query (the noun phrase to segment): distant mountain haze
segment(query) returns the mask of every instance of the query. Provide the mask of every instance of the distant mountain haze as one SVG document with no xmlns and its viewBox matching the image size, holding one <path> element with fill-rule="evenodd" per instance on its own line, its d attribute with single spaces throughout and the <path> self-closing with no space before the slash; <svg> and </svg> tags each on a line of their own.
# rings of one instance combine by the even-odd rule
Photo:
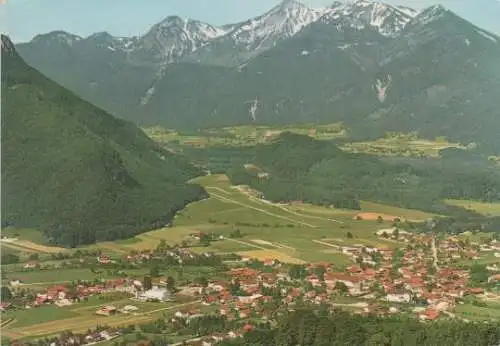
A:
<svg viewBox="0 0 500 346">
<path fill-rule="evenodd" d="M 0 31 L 9 33 L 15 43 L 27 42 L 40 33 L 61 30 L 76 33 L 81 36 L 88 36 L 94 32 L 105 31 L 109 32 L 115 36 L 127 36 L 142 35 L 149 29 L 151 25 L 170 15 L 178 15 L 183 18 L 191 18 L 216 25 L 239 22 L 264 12 L 279 2 L 279 0 L 193 0 L 189 1 L 177 0 L 148 0 L 147 6 L 140 2 L 133 1 L 113 0 L 102 1 L 98 0 L 17 0 L 6 2 L 0 9 Z M 443 5 L 468 20 L 490 31 L 500 34 L 500 3 L 496 0 L 386 0 L 392 5 L 403 5 L 417 9 L 421 9 L 438 3 Z M 306 5 L 316 8 L 331 6 L 332 0 L 303 0 Z"/>
<path fill-rule="evenodd" d="M 37 36 L 29 43 L 16 45 L 27 62 L 83 98 L 116 115 L 146 126 L 153 125 L 181 128 L 196 128 L 248 123 L 271 124 L 286 124 L 292 122 L 344 122 L 353 138 L 365 139 L 383 135 L 387 131 L 418 131 L 421 136 L 431 138 L 442 136 L 467 144 L 474 142 L 491 152 L 500 152 L 500 112 L 496 99 L 500 91 L 500 37 L 476 26 L 440 5 L 417 10 L 405 7 L 364 0 L 347 3 L 337 2 L 319 11 L 294 0 L 286 0 L 261 15 L 231 25 L 215 26 L 200 21 L 171 16 L 154 25 L 143 36 L 120 38 L 104 33 L 83 37 L 60 31 Z"/>
</svg>

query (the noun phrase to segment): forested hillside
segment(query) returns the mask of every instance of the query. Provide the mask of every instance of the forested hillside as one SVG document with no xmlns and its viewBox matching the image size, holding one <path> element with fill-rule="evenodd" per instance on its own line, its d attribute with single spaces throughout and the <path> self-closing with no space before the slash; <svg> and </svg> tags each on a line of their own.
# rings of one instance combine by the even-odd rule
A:
<svg viewBox="0 0 500 346">
<path fill-rule="evenodd" d="M 494 166 L 485 165 L 465 170 L 454 164 L 412 164 L 408 162 L 395 162 L 385 161 L 373 156 L 361 154 L 352 154 L 344 152 L 331 143 L 323 141 L 317 141 L 309 137 L 287 133 L 282 134 L 270 144 L 262 144 L 255 147 L 251 163 L 257 169 L 250 169 L 240 164 L 235 165 L 227 173 L 234 184 L 246 184 L 262 192 L 267 200 L 286 201 L 300 200 L 316 204 L 332 205 L 338 208 L 359 209 L 359 200 L 375 201 L 403 207 L 445 214 L 454 211 L 452 207 L 447 206 L 442 202 L 443 198 L 473 199 L 489 201 L 500 201 L 500 177 Z"/>
<path fill-rule="evenodd" d="M 298 309 L 282 317 L 275 329 L 262 327 L 245 334 L 243 339 L 222 342 L 220 346 L 234 346 L 238 345 L 255 346 L 293 346 L 298 345 L 309 346 L 374 345 L 437 346 L 467 346 L 471 345 L 484 346 L 497 346 L 500 339 L 500 328 L 499 324 L 467 323 L 460 321 L 446 321 L 428 324 L 402 317 L 394 317 L 384 318 L 372 316 L 360 316 L 338 311 L 330 314 L 326 310 L 318 312 L 308 309 Z"/>
<path fill-rule="evenodd" d="M 202 187 L 186 184 L 187 180 L 199 174 L 199 170 L 180 157 L 161 149 L 133 124 L 117 119 L 88 103 L 46 78 L 37 71 L 24 63 L 7 37 L 2 37 L 2 223 L 15 226 L 42 229 L 51 242 L 71 246 L 103 240 L 111 240 L 128 236 L 169 223 L 175 212 L 191 201 L 199 199 L 206 195 Z"/>
</svg>

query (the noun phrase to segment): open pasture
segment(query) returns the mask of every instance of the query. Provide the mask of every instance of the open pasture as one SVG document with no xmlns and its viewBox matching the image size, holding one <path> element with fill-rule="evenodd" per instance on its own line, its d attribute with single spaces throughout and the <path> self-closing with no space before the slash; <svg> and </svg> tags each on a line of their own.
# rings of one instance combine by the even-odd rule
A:
<svg viewBox="0 0 500 346">
<path fill-rule="evenodd" d="M 396 216 L 402 218 L 407 219 L 411 221 L 423 221 L 436 216 L 436 214 L 428 213 L 422 211 L 410 209 L 406 209 L 387 205 L 382 204 L 368 201 L 361 201 L 361 212 L 379 213 Z"/>
<path fill-rule="evenodd" d="M 386 138 L 382 138 L 372 141 L 351 142 L 344 145 L 342 149 L 348 152 L 359 153 L 364 153 L 383 156 L 403 156 L 426 157 L 435 157 L 439 156 L 439 151 L 448 148 L 464 148 L 460 144 L 449 142 L 445 139 L 428 140 L 415 138 L 412 138 L 411 134 L 395 134 L 395 137 Z"/>
<path fill-rule="evenodd" d="M 286 263 L 298 264 L 302 264 L 306 263 L 306 261 L 296 258 L 286 254 L 281 251 L 273 250 L 253 250 L 251 251 L 239 252 L 240 255 L 258 259 L 264 261 L 270 259 L 278 260 L 278 261 Z"/>
<path fill-rule="evenodd" d="M 446 199 L 445 203 L 456 206 L 475 211 L 486 216 L 500 216 L 500 203 L 491 203 L 481 202 L 469 200 L 462 200 Z"/>
<path fill-rule="evenodd" d="M 235 187 L 221 175 L 213 175 L 195 179 L 194 182 L 203 185 L 210 194 L 208 199 L 190 204 L 176 216 L 172 226 L 148 232 L 134 237 L 132 241 L 117 242 L 105 245 L 119 251 L 142 250 L 154 248 L 163 240 L 170 245 L 186 242 L 191 245 L 193 250 L 199 252 L 209 251 L 220 253 L 254 254 L 262 259 L 272 257 L 294 263 L 306 261 L 331 261 L 346 264 L 350 261 L 344 254 L 333 252 L 326 246 L 312 241 L 324 239 L 340 239 L 343 245 L 356 244 L 389 248 L 399 247 L 399 242 L 381 239 L 374 234 L 378 229 L 390 226 L 389 222 L 379 223 L 369 220 L 352 220 L 359 211 L 331 209 L 319 206 L 296 204 L 275 204 L 255 197 L 243 190 Z M 424 219 L 430 214 L 367 202 L 363 202 L 363 207 L 369 212 L 396 213 L 401 216 Z M 209 246 L 201 246 L 189 235 L 198 232 L 222 234 L 223 239 L 211 242 Z M 244 236 L 240 238 L 230 238 L 236 229 Z"/>
<path fill-rule="evenodd" d="M 2 334 L 12 338 L 23 338 L 60 333 L 61 331 L 68 330 L 75 332 L 85 331 L 98 325 L 119 326 L 125 326 L 129 324 L 136 324 L 145 322 L 156 319 L 162 314 L 171 310 L 174 311 L 178 308 L 199 304 L 198 301 L 159 303 L 152 303 L 140 302 L 130 299 L 124 299 L 117 301 L 104 301 L 91 297 L 91 301 L 84 303 L 78 303 L 67 307 L 45 306 L 28 310 L 21 310 L 9 312 L 2 317 L 14 318 L 14 321 L 4 328 L 2 328 Z M 137 311 L 127 314 L 118 313 L 117 315 L 108 317 L 96 315 L 95 312 L 98 307 L 103 305 L 112 305 L 120 309 L 127 305 L 132 305 L 138 307 Z"/>
<path fill-rule="evenodd" d="M 282 132 L 286 131 L 298 134 L 307 135 L 319 140 L 330 140 L 345 137 L 346 133 L 344 126 L 340 123 L 335 123 L 331 124 L 320 125 L 312 124 L 293 124 L 283 127 L 261 126 L 246 125 L 209 129 L 191 133 L 184 133 L 163 128 L 158 126 L 144 129 L 145 133 L 152 139 L 159 143 L 167 143 L 184 147 L 196 147 L 203 148 L 217 146 L 222 146 L 245 147 L 250 146 L 267 141 L 278 135 Z"/>
</svg>

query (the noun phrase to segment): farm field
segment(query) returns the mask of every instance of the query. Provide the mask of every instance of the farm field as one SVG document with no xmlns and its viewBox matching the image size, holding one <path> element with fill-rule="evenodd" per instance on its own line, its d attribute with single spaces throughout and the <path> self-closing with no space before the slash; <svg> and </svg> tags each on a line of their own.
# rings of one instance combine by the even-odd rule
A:
<svg viewBox="0 0 500 346">
<path fill-rule="evenodd" d="M 91 270 L 86 268 L 84 269 L 54 269 L 48 270 L 26 271 L 18 271 L 8 272 L 9 280 L 19 280 L 26 285 L 32 285 L 40 283 L 48 283 L 67 282 L 78 279 L 83 280 L 91 280 L 108 277 L 105 272 L 100 274 L 95 274 L 90 271 Z"/>
<path fill-rule="evenodd" d="M 476 264 L 485 265 L 487 265 L 500 264 L 500 258 L 495 256 L 491 253 L 478 260 L 462 260 L 456 263 L 459 265 L 470 267 Z"/>
<path fill-rule="evenodd" d="M 439 151 L 448 148 L 462 148 L 461 144 L 449 142 L 444 139 L 429 140 L 414 138 L 410 135 L 398 134 L 394 137 L 386 138 L 380 138 L 374 141 L 356 142 L 352 142 L 344 145 L 342 149 L 348 152 L 357 153 L 364 153 L 385 156 L 405 156 L 428 157 L 435 157 L 439 156 Z"/>
<path fill-rule="evenodd" d="M 328 245 L 313 241 L 324 239 L 337 239 L 339 245 L 359 244 L 391 248 L 399 247 L 399 242 L 381 239 L 374 234 L 378 229 L 390 227 L 390 221 L 379 224 L 375 221 L 352 220 L 359 211 L 332 209 L 318 206 L 297 204 L 289 205 L 271 203 L 254 197 L 243 189 L 232 186 L 223 175 L 212 175 L 196 179 L 195 182 L 203 185 L 210 194 L 210 198 L 189 205 L 175 216 L 173 226 L 147 232 L 125 241 L 100 243 L 96 245 L 118 253 L 155 248 L 162 240 L 171 245 L 187 242 L 196 252 L 236 253 L 263 259 L 278 259 L 285 262 L 296 263 L 320 261 L 331 261 L 340 265 L 349 264 L 349 259 Z M 369 202 L 362 202 L 363 211 L 371 212 L 390 213 L 400 217 L 422 220 L 428 219 L 432 215 L 418 211 L 402 209 Z M 190 235 L 198 232 L 212 232 L 223 235 L 224 239 L 211 242 L 209 246 L 201 246 Z M 237 229 L 243 234 L 242 238 L 230 238 L 230 234 Z M 353 236 L 348 238 L 347 233 Z"/>
<path fill-rule="evenodd" d="M 189 205 L 175 216 L 172 226 L 150 231 L 131 238 L 114 242 L 104 242 L 89 246 L 80 249 L 101 249 L 105 255 L 122 256 L 133 250 L 145 250 L 154 248 L 164 241 L 170 245 L 186 243 L 196 252 L 211 251 L 217 253 L 246 253 L 250 251 L 262 251 L 257 253 L 259 258 L 265 259 L 267 249 L 269 257 L 291 262 L 312 261 L 332 261 L 344 265 L 349 263 L 347 257 L 327 245 L 315 242 L 313 240 L 337 239 L 337 245 L 359 244 L 391 248 L 399 247 L 398 242 L 381 239 L 374 234 L 378 229 L 391 227 L 391 222 L 378 223 L 372 220 L 356 220 L 352 219 L 361 211 L 335 209 L 305 204 L 275 204 L 255 197 L 246 189 L 232 186 L 225 175 L 212 175 L 195 179 L 194 182 L 203 185 L 210 194 L 209 198 Z M 387 214 L 414 220 L 424 220 L 434 215 L 419 211 L 403 209 L 376 203 L 363 201 L 361 212 Z M 75 278 L 75 270 L 60 270 L 51 272 L 16 272 L 14 276 L 26 283 L 69 281 Z M 199 232 L 221 234 L 225 239 L 211 242 L 209 246 L 201 246 L 190 235 Z M 94 279 L 96 275 L 87 270 L 77 274 L 79 279 Z M 31 241 L 41 234 L 30 230 L 20 241 Z M 237 229 L 243 234 L 242 238 L 231 239 L 229 235 Z M 20 230 L 11 229 L 11 233 L 21 234 Z"/>
<path fill-rule="evenodd" d="M 423 221 L 438 215 L 417 210 L 405 209 L 397 207 L 382 204 L 368 201 L 360 201 L 362 212 L 368 212 L 381 213 L 385 214 L 392 215 L 402 218 L 415 221 Z"/>
<path fill-rule="evenodd" d="M 217 146 L 225 146 L 246 147 L 261 143 L 280 134 L 281 132 L 286 131 L 298 134 L 309 135 L 314 138 L 320 140 L 329 140 L 344 137 L 346 133 L 344 127 L 339 123 L 322 125 L 306 124 L 289 125 L 284 127 L 260 126 L 256 126 L 246 125 L 242 126 L 226 127 L 190 133 L 182 133 L 160 127 L 147 128 L 143 129 L 148 136 L 159 143 L 168 144 L 175 146 L 196 147 L 203 148 Z"/>
<path fill-rule="evenodd" d="M 48 254 L 68 251 L 65 249 L 60 247 L 47 245 L 47 240 L 44 235 L 40 231 L 32 229 L 20 229 L 11 227 L 7 227 L 1 230 L 1 235 L 11 238 L 15 238 L 17 240 L 7 240 L 2 239 L 1 243 L 7 247 L 29 253 L 37 253 Z"/>
<path fill-rule="evenodd" d="M 466 319 L 471 320 L 476 320 L 480 321 L 489 320 L 496 320 L 496 321 L 500 320 L 500 308 L 494 305 L 490 306 L 484 307 L 475 306 L 471 304 L 465 304 L 461 305 L 457 305 L 454 312 L 459 316 Z"/>
<path fill-rule="evenodd" d="M 129 299 L 115 302 L 111 301 L 101 301 L 101 304 L 94 306 L 82 306 L 79 303 L 67 308 L 46 307 L 9 313 L 9 317 L 15 318 L 15 322 L 2 329 L 2 334 L 12 338 L 26 338 L 30 337 L 54 334 L 66 330 L 71 330 L 74 332 L 80 332 L 99 325 L 118 326 L 141 323 L 156 319 L 160 315 L 171 310 L 175 312 L 177 308 L 188 306 L 198 305 L 199 301 L 186 302 L 180 303 L 141 303 Z M 137 312 L 125 315 L 120 313 L 114 316 L 99 316 L 94 313 L 99 305 L 113 305 L 120 308 L 126 305 L 133 305 L 139 308 Z"/>
<path fill-rule="evenodd" d="M 54 306 L 45 306 L 38 308 L 34 309 L 22 310 L 11 312 L 4 313 L 3 318 L 13 318 L 16 320 L 8 327 L 15 328 L 19 328 L 37 324 L 45 323 L 50 321 L 54 321 L 73 318 L 79 316 L 78 314 L 69 309 L 65 309 Z"/>
<path fill-rule="evenodd" d="M 444 201 L 448 204 L 456 206 L 475 211 L 481 214 L 488 216 L 500 216 L 500 203 L 485 203 L 476 201 L 468 200 L 458 200 L 448 199 Z"/>
<path fill-rule="evenodd" d="M 20 240 L 24 240 L 33 242 L 42 245 L 47 245 L 47 240 L 41 231 L 35 229 L 23 228 L 6 227 L 1 230 L 1 235 L 19 239 Z"/>
<path fill-rule="evenodd" d="M 341 138 L 347 138 L 347 131 L 341 122 L 323 125 L 311 124 L 293 124 L 280 127 L 247 125 L 209 129 L 190 133 L 184 133 L 159 127 L 145 128 L 143 129 L 148 136 L 159 143 L 166 144 L 170 147 L 178 149 L 190 147 L 200 148 L 219 147 L 249 147 L 269 140 L 286 131 L 297 134 L 308 135 L 318 140 L 331 140 Z M 433 140 L 419 138 L 415 133 L 392 133 L 385 137 L 371 141 L 349 142 L 341 146 L 342 150 L 354 153 L 364 153 L 381 156 L 437 157 L 440 150 L 448 148 L 463 148 L 460 144 L 451 142 L 443 138 L 437 138 Z"/>
</svg>

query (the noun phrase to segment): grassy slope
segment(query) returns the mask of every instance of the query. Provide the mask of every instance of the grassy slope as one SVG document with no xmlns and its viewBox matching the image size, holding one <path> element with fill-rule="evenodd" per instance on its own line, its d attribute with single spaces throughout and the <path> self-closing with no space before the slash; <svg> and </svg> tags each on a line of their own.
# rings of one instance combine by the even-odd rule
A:
<svg viewBox="0 0 500 346">
<path fill-rule="evenodd" d="M 325 205 L 334 205 L 340 208 L 356 208 L 357 201 L 364 200 L 383 203 L 406 208 L 417 209 L 439 214 L 448 214 L 459 210 L 444 204 L 440 199 L 453 197 L 478 199 L 487 197 L 494 200 L 500 197 L 496 192 L 500 181 L 497 174 L 489 167 L 469 167 L 466 171 L 448 159 L 446 165 L 434 164 L 423 162 L 419 165 L 412 162 L 383 160 L 370 155 L 343 153 L 334 144 L 323 141 L 317 141 L 307 137 L 288 133 L 284 133 L 268 145 L 259 144 L 255 148 L 249 162 L 269 173 L 269 178 L 262 179 L 240 165 L 234 164 L 228 174 L 233 183 L 250 185 L 255 189 L 263 192 L 267 199 L 276 201 L 301 200 L 311 203 Z"/>
<path fill-rule="evenodd" d="M 131 235 L 168 221 L 174 213 L 190 201 L 200 198 L 205 193 L 196 185 L 185 185 L 186 181 L 200 172 L 180 158 L 160 149 L 140 130 L 131 124 L 114 118 L 101 110 L 83 101 L 26 65 L 15 53 L 2 50 L 2 101 L 4 108 L 2 119 L 2 205 L 3 222 L 12 223 L 18 227 L 30 227 L 42 229 L 56 242 L 68 245 L 91 242 L 101 239 L 112 239 Z"/>
<path fill-rule="evenodd" d="M 133 241 L 117 244 L 113 244 L 117 251 L 126 251 L 155 248 L 163 240 L 172 245 L 187 241 L 194 251 L 211 251 L 219 253 L 228 253 L 233 252 L 268 258 L 285 258 L 312 262 L 319 261 L 330 261 L 340 266 L 349 264 L 348 258 L 331 247 L 314 241 L 322 241 L 332 244 L 366 244 L 394 248 L 402 245 L 397 242 L 389 242 L 375 236 L 374 232 L 380 228 L 389 227 L 389 222 L 381 225 L 373 221 L 357 221 L 352 218 L 358 212 L 351 210 L 341 210 L 303 204 L 299 205 L 277 205 L 253 198 L 235 188 L 221 175 L 214 175 L 200 178 L 195 181 L 205 187 L 212 197 L 208 199 L 190 204 L 176 216 L 173 227 L 155 230 L 136 236 Z M 212 242 L 209 247 L 202 247 L 188 235 L 196 231 L 221 233 L 227 237 L 236 227 L 244 234 L 244 238 L 230 239 Z M 386 212 L 386 208 L 400 216 L 405 215 L 414 219 L 425 220 L 431 216 L 420 211 L 397 209 L 382 205 L 362 203 L 362 207 L 367 206 L 366 211 Z M 347 231 L 352 234 L 354 238 L 347 238 Z M 108 246 L 110 243 L 101 243 L 97 246 Z"/>
<path fill-rule="evenodd" d="M 444 201 L 448 204 L 453 205 L 475 211 L 481 214 L 489 216 L 500 216 L 500 203 L 487 203 L 470 200 L 460 200 L 448 199 Z"/>
</svg>

